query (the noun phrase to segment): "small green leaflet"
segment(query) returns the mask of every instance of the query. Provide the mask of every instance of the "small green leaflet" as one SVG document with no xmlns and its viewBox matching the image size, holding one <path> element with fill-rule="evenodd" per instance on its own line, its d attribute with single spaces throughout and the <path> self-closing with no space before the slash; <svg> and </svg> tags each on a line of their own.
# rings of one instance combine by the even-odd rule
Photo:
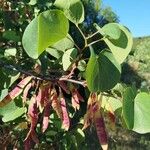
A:
<svg viewBox="0 0 150 150">
<path fill-rule="evenodd" d="M 53 45 L 46 49 L 47 52 L 51 55 L 58 59 L 60 58 L 67 49 L 70 49 L 74 47 L 74 42 L 71 36 L 68 34 L 67 37 L 66 37 L 63 39 L 57 42 Z"/>
<path fill-rule="evenodd" d="M 68 70 L 72 63 L 73 63 L 77 56 L 77 49 L 73 48 L 68 50 L 64 53 L 64 54 L 62 58 L 63 67 L 64 71 Z"/>
<path fill-rule="evenodd" d="M 69 24 L 67 19 L 64 15 L 62 11 L 58 10 L 47 10 L 49 11 L 42 12 L 38 17 L 34 18 L 31 22 L 27 27 L 24 33 L 22 41 L 24 49 L 31 58 L 37 59 L 42 52 L 48 47 L 53 45 L 60 40 L 66 37 L 69 29 Z"/>
<path fill-rule="evenodd" d="M 133 42 L 132 36 L 128 29 L 122 25 L 115 23 L 110 23 L 101 28 L 96 24 L 95 25 L 96 29 L 104 36 L 104 40 L 105 42 L 108 46 L 112 52 L 115 58 L 120 64 L 125 60 L 132 48 Z"/>
<path fill-rule="evenodd" d="M 98 55 L 95 54 L 93 49 L 91 47 L 91 55 L 89 61 L 87 65 L 86 72 L 86 79 L 88 87 L 91 92 L 106 91 L 111 89 L 119 82 L 120 78 L 121 71 L 121 67 L 114 58 L 112 54 L 108 51 L 104 51 L 102 52 Z"/>
</svg>

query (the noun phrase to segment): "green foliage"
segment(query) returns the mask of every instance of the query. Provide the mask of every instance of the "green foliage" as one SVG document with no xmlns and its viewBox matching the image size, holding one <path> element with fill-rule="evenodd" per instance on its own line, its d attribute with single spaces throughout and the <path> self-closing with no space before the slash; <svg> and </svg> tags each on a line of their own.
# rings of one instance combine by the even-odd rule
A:
<svg viewBox="0 0 150 150">
<path fill-rule="evenodd" d="M 123 95 L 123 116 L 128 129 L 133 129 L 134 123 L 134 99 L 136 95 L 136 92 L 130 87 L 126 89 Z"/>
<path fill-rule="evenodd" d="M 26 110 L 25 106 L 23 109 L 21 102 L 21 99 L 19 98 L 17 99 L 16 100 L 11 102 L 5 107 L 0 109 L 0 116 L 2 116 L 2 121 L 4 122 L 8 122 L 13 121 L 18 118 L 24 114 L 25 114 Z"/>
<path fill-rule="evenodd" d="M 50 10 L 42 13 L 36 18 L 32 21 L 26 29 L 24 33 L 23 40 L 23 45 L 25 49 L 29 56 L 35 59 L 49 46 L 51 46 L 60 40 L 66 37 L 67 34 L 69 29 L 68 21 L 67 20 L 61 11 L 57 10 Z M 32 43 L 29 42 L 32 41 Z"/>
<path fill-rule="evenodd" d="M 86 72 L 86 78 L 89 90 L 93 92 L 101 91 L 106 91 L 113 88 L 118 82 L 120 78 L 121 67 L 120 66 L 116 61 L 113 56 L 110 52 L 106 51 L 101 52 L 97 57 L 92 48 L 91 50 L 91 56 L 87 65 Z M 107 84 L 108 83 L 110 84 Z"/>
<path fill-rule="evenodd" d="M 127 28 L 119 24 L 113 23 L 111 24 L 106 25 L 102 28 L 101 28 L 97 25 L 95 24 L 98 31 L 105 36 L 105 34 L 110 37 L 106 38 L 104 38 L 104 40 L 112 52 L 116 60 L 120 63 L 122 63 L 128 55 L 131 50 L 133 43 L 132 37 L 130 32 L 129 32 Z M 112 34 L 114 34 L 115 32 L 115 36 L 112 36 Z M 113 29 L 112 27 L 113 25 Z"/>
<path fill-rule="evenodd" d="M 127 62 L 133 71 L 137 73 L 133 77 L 132 76 L 128 80 L 129 83 L 132 77 L 132 83 L 134 81 L 136 81 L 138 83 L 137 85 L 139 88 L 148 89 L 150 88 L 150 76 L 149 72 L 150 68 L 150 50 L 149 52 L 150 46 L 150 37 L 139 37 L 134 39 L 134 43 L 133 48 L 130 55 L 129 56 L 126 62 Z M 138 76 L 140 79 L 140 81 L 137 80 Z"/>
<path fill-rule="evenodd" d="M 73 48 L 72 49 L 68 49 L 63 55 L 62 58 L 62 62 L 64 71 L 68 70 L 71 65 L 72 63 L 73 65 L 73 61 L 74 63 L 77 56 L 77 49 Z"/>
<path fill-rule="evenodd" d="M 135 92 L 133 88 L 127 87 L 120 83 L 121 72 L 121 65 L 131 50 L 133 41 L 130 31 L 125 27 L 117 23 L 107 23 L 117 21 L 109 19 L 116 17 L 109 8 L 103 15 L 107 18 L 108 22 L 104 22 L 101 24 L 96 24 L 98 21 L 95 16 L 102 11 L 97 5 L 99 0 L 90 1 L 70 0 L 63 0 L 49 1 L 31 0 L 29 1 L 20 1 L 15 3 L 12 1 L 4 2 L 0 11 L 0 16 L 2 13 L 2 34 L 0 34 L 0 39 L 2 39 L 0 43 L 0 76 L 1 83 L 0 86 L 0 113 L 2 126 L 6 124 L 10 127 L 13 125 L 13 134 L 21 139 L 15 146 L 21 149 L 24 141 L 24 149 L 35 149 L 39 147 L 42 149 L 88 149 L 85 132 L 81 130 L 86 128 L 90 125 L 96 126 L 98 136 L 102 135 L 99 140 L 102 148 L 107 147 L 108 143 L 104 120 L 108 120 L 111 124 L 115 124 L 115 117 L 119 120 L 123 120 L 128 129 L 141 133 L 145 133 L 150 132 L 149 125 L 149 94 L 145 93 Z M 94 10 L 95 14 L 90 13 L 89 10 Z M 1 144 L 6 149 L 8 145 Z M 15 13 L 10 21 L 11 14 Z M 106 16 L 107 12 L 110 17 Z M 139 122 L 143 122 L 142 126 Z"/>
<path fill-rule="evenodd" d="M 64 13 L 69 20 L 75 24 L 78 24 L 83 22 L 84 20 L 84 8 L 82 2 L 79 0 L 66 0 L 68 1 L 64 0 L 56 0 L 54 4 L 55 6 L 64 10 Z"/>
<path fill-rule="evenodd" d="M 149 114 L 150 108 L 149 110 L 150 100 L 150 94 L 145 93 L 143 92 L 144 93 L 140 93 L 135 97 L 134 104 L 134 125 L 133 130 L 139 133 L 146 133 L 150 132 L 150 128 L 149 123 L 150 123 Z"/>
</svg>

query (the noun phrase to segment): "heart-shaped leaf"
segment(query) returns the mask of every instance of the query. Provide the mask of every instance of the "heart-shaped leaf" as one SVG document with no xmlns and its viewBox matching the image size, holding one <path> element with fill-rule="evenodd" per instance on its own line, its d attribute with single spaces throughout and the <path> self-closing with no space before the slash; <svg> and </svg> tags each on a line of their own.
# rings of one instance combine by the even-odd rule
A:
<svg viewBox="0 0 150 150">
<path fill-rule="evenodd" d="M 120 38 L 121 34 L 121 30 L 118 25 L 113 23 L 108 23 L 110 24 L 106 24 L 102 29 L 103 32 L 108 36 L 113 39 L 117 39 L 116 40 Z"/>
<path fill-rule="evenodd" d="M 121 68 L 120 66 L 114 58 L 111 52 L 105 51 L 101 52 L 98 56 L 95 54 L 93 49 L 91 49 L 91 55 L 89 61 L 87 65 L 86 72 L 86 79 L 89 90 L 93 92 L 101 91 L 105 91 L 109 90 L 115 86 L 120 79 Z"/>
<path fill-rule="evenodd" d="M 54 4 L 55 6 L 59 8 L 64 10 L 64 13 L 69 20 L 75 24 L 78 24 L 83 22 L 84 20 L 84 7 L 81 1 L 79 0 L 56 0 Z"/>
<path fill-rule="evenodd" d="M 143 93 L 139 93 L 136 97 L 134 101 L 134 125 L 133 130 L 137 132 L 142 134 L 150 132 L 150 94 L 149 94 L 142 92 Z"/>
<path fill-rule="evenodd" d="M 31 21 L 31 22 L 27 27 L 24 33 L 22 41 L 23 42 L 23 46 L 25 50 L 29 56 L 35 59 L 37 59 L 40 54 L 49 46 L 53 45 L 60 40 L 66 37 L 69 29 L 69 24 L 67 19 L 64 15 L 62 11 L 58 10 L 49 10 L 42 13 L 37 17 Z"/>
<path fill-rule="evenodd" d="M 128 55 L 132 48 L 133 42 L 132 36 L 128 29 L 125 27 L 119 24 L 115 23 L 111 23 L 106 25 L 102 28 L 100 28 L 97 24 L 96 26 L 97 30 L 104 36 L 105 35 L 107 35 L 104 39 L 105 42 L 108 46 L 112 52 L 116 60 L 120 63 L 122 63 Z"/>
</svg>

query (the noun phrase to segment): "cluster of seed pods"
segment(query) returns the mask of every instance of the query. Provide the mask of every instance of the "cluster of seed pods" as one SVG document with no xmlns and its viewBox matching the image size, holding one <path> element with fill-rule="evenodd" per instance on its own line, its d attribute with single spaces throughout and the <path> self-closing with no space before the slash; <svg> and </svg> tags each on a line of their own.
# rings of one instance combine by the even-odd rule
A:
<svg viewBox="0 0 150 150">
<path fill-rule="evenodd" d="M 42 132 L 44 133 L 48 127 L 49 123 L 49 118 L 51 110 L 52 109 L 53 109 L 61 120 L 62 122 L 62 127 L 66 130 L 68 130 L 70 126 L 70 120 L 67 109 L 66 101 L 63 93 L 66 93 L 71 95 L 71 99 L 72 105 L 76 111 L 80 109 L 80 101 L 83 101 L 83 99 L 76 88 L 75 88 L 73 84 L 70 89 L 68 87 L 64 81 L 58 81 L 58 82 L 54 84 L 48 81 L 35 81 L 32 77 L 28 76 L 28 77 L 23 78 L 16 86 L 13 90 L 9 92 L 9 93 L 0 103 L 0 107 L 4 106 L 13 100 L 18 96 L 20 95 L 22 96 L 22 100 L 24 105 L 25 105 L 28 99 L 29 103 L 28 110 L 27 114 L 30 126 L 29 132 L 28 133 L 24 141 L 25 145 L 25 149 L 30 149 L 31 146 L 33 142 L 37 143 L 38 145 L 39 141 L 35 130 L 37 126 L 39 118 L 39 113 L 43 114 L 42 127 Z M 31 88 L 35 89 L 35 93 L 34 91 L 29 99 L 29 92 Z M 55 88 L 56 86 L 57 84 L 57 89 Z"/>
<path fill-rule="evenodd" d="M 36 80 L 36 81 L 30 76 L 26 76 L 28 77 L 23 78 L 9 93 L 0 103 L 0 107 L 2 107 L 6 105 L 20 95 L 22 96 L 22 101 L 24 105 L 29 101 L 27 116 L 28 116 L 29 127 L 29 131 L 24 141 L 25 149 L 26 150 L 32 149 L 31 148 L 33 143 L 39 143 L 39 141 L 38 137 L 36 133 L 36 129 L 39 119 L 39 114 L 43 114 L 42 119 L 41 128 L 43 133 L 46 131 L 49 125 L 49 118 L 51 110 L 52 109 L 56 112 L 57 116 L 61 119 L 62 125 L 62 127 L 66 130 L 68 130 L 70 126 L 70 119 L 68 113 L 67 105 L 65 100 L 64 93 L 72 95 L 71 96 L 71 100 L 72 106 L 75 110 L 79 110 L 80 108 L 80 101 L 84 102 L 83 101 L 83 99 L 79 92 L 77 88 L 72 84 L 71 87 L 67 86 L 66 82 L 64 81 L 57 81 L 56 83 L 52 83 L 48 81 L 42 81 Z M 107 134 L 104 121 L 103 114 L 101 113 L 101 109 L 102 95 L 97 95 L 97 93 L 91 93 L 88 100 L 87 107 L 87 111 L 84 117 L 84 121 L 83 130 L 85 129 L 92 124 L 94 124 L 96 129 L 99 141 L 101 145 L 104 150 L 107 149 L 108 145 L 108 141 Z M 115 120 L 114 113 L 110 110 L 108 113 L 108 117 L 114 124 Z M 34 91 L 31 95 L 30 90 L 30 89 L 34 89 Z M 57 85 L 57 90 L 56 88 Z"/>
</svg>

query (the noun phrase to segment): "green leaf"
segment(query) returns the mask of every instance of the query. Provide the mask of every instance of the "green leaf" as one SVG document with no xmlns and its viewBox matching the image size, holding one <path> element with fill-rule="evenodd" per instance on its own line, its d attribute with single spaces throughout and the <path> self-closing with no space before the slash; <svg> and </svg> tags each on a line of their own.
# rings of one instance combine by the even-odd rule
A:
<svg viewBox="0 0 150 150">
<path fill-rule="evenodd" d="M 78 68 L 81 72 L 82 70 L 82 72 L 86 70 L 86 66 L 87 66 L 85 61 L 84 60 L 80 60 L 78 63 L 77 69 Z"/>
<path fill-rule="evenodd" d="M 0 90 L 0 101 L 4 99 L 5 97 L 5 95 L 6 97 L 8 93 L 8 89 L 2 89 L 4 90 Z"/>
<path fill-rule="evenodd" d="M 97 30 L 104 36 L 104 35 L 108 35 L 108 39 L 106 36 L 104 39 L 105 42 L 108 46 L 112 52 L 116 60 L 120 63 L 121 63 L 125 60 L 132 48 L 133 42 L 132 36 L 128 29 L 125 27 L 119 24 L 115 23 L 111 23 L 106 25 L 102 28 L 100 28 L 97 24 L 96 26 Z M 109 28 L 113 27 L 112 28 L 112 29 Z M 119 32 L 121 31 L 121 33 Z M 120 28 L 120 31 L 119 30 Z"/>
<path fill-rule="evenodd" d="M 47 48 L 46 50 L 49 54 L 58 59 L 63 55 L 63 52 L 52 48 Z"/>
<path fill-rule="evenodd" d="M 38 4 L 37 3 L 38 0 L 29 0 L 31 1 L 27 4 L 32 5 Z"/>
<path fill-rule="evenodd" d="M 22 99 L 16 99 L 16 100 L 11 102 L 4 107 L 2 108 L 0 108 L 0 116 L 2 116 L 2 120 L 3 122 L 7 122 L 12 121 L 23 115 L 26 111 L 26 108 L 21 107 L 22 103 L 21 105 L 19 104 Z"/>
<path fill-rule="evenodd" d="M 6 49 L 5 52 L 5 56 L 16 56 L 17 52 L 16 48 L 8 48 L 10 49 Z"/>
<path fill-rule="evenodd" d="M 136 92 L 130 87 L 128 87 L 125 91 L 123 95 L 123 117 L 127 126 L 128 129 L 132 129 L 134 124 L 134 99 L 136 95 Z"/>
<path fill-rule="evenodd" d="M 114 112 L 118 110 L 118 109 L 122 107 L 122 102 L 118 99 L 111 97 L 109 97 L 103 96 L 102 105 L 102 107 L 109 111 L 110 111 L 109 107 L 110 109 L 110 105 L 111 107 Z"/>
<path fill-rule="evenodd" d="M 59 8 L 64 10 L 64 13 L 69 20 L 75 24 L 78 24 L 83 22 L 84 20 L 84 7 L 81 1 L 79 0 L 56 0 L 54 4 L 55 6 Z"/>
<path fill-rule="evenodd" d="M 59 8 L 61 9 L 65 9 L 69 8 L 70 4 L 70 1 L 72 0 L 55 0 L 55 1 L 54 5 Z"/>
<path fill-rule="evenodd" d="M 5 89 L 8 89 L 19 77 L 20 75 L 21 74 L 15 71 L 10 70 L 5 68 L 1 68 L 3 69 L 0 69 L 0 82 L 1 80 L 0 86 L 0 90 L 7 88 Z"/>
<path fill-rule="evenodd" d="M 5 31 L 3 34 L 3 38 L 8 39 L 6 40 L 11 40 L 15 42 L 19 42 L 20 40 L 20 36 L 17 35 L 15 31 L 10 31 L 12 30 L 8 31 Z"/>
<path fill-rule="evenodd" d="M 65 9 L 64 13 L 69 20 L 75 24 L 78 24 L 83 22 L 84 20 L 84 9 L 83 5 L 81 1 L 73 0 L 70 2 L 70 7 L 67 9 Z"/>
<path fill-rule="evenodd" d="M 134 125 L 133 130 L 137 132 L 142 134 L 150 132 L 150 94 L 149 94 L 142 92 L 143 93 L 139 93 L 136 97 L 134 101 Z"/>
<path fill-rule="evenodd" d="M 81 143 L 85 140 L 85 135 L 83 131 L 83 129 L 82 131 L 79 127 L 76 131 L 75 133 L 74 131 L 74 134 L 76 138 L 77 144 L 78 146 L 82 144 Z"/>
<path fill-rule="evenodd" d="M 18 108 L 14 110 L 10 113 L 5 114 L 3 118 L 2 119 L 3 122 L 7 122 L 12 121 L 16 119 L 24 114 L 26 110 L 26 108 Z"/>
<path fill-rule="evenodd" d="M 49 54 L 58 59 L 61 57 L 62 57 L 63 53 L 68 49 L 70 49 L 74 47 L 74 42 L 71 36 L 68 34 L 67 37 L 66 37 L 63 39 L 59 41 L 52 46 L 51 46 L 45 50 L 49 53 Z"/>
<path fill-rule="evenodd" d="M 103 32 L 108 36 L 113 39 L 117 39 L 116 40 L 120 38 L 121 34 L 121 30 L 119 26 L 117 24 L 111 23 L 110 24 L 106 24 L 102 29 Z"/>
<path fill-rule="evenodd" d="M 94 52 L 94 50 L 91 50 L 91 55 L 89 61 L 87 65 L 86 72 L 86 79 L 89 90 L 93 92 L 102 91 L 106 91 L 111 89 L 119 82 L 120 78 L 121 68 L 120 66 L 114 58 L 112 54 L 110 52 L 106 51 L 101 52 L 99 55 L 96 55 Z"/>
<path fill-rule="evenodd" d="M 31 21 L 31 22 L 27 27 L 24 33 L 22 41 L 23 42 L 23 46 L 25 50 L 29 56 L 35 59 L 37 59 L 40 54 L 48 47 L 53 45 L 60 40 L 66 37 L 69 29 L 69 24 L 67 19 L 64 15 L 62 11 L 58 10 L 49 10 L 42 13 L 37 17 Z"/>
<path fill-rule="evenodd" d="M 64 54 L 62 58 L 63 67 L 64 71 L 68 70 L 72 63 L 73 63 L 77 56 L 77 49 L 73 48 L 68 50 L 64 53 Z"/>
</svg>

